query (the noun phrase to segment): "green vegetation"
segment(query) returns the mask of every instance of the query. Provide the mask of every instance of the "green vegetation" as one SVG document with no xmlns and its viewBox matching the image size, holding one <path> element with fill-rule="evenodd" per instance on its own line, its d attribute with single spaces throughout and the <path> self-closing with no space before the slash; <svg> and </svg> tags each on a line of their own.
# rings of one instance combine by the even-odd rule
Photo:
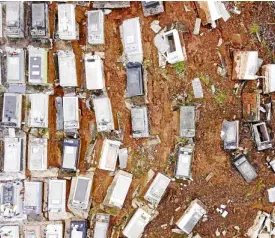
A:
<svg viewBox="0 0 275 238">
<path fill-rule="evenodd" d="M 256 34 L 258 41 L 261 43 L 260 35 L 259 34 L 260 28 L 258 24 L 254 23 L 251 27 L 250 30 L 250 34 Z"/>
<path fill-rule="evenodd" d="M 96 214 L 98 212 L 99 208 L 100 207 L 96 206 L 94 207 L 89 211 L 89 215 L 92 216 Z"/>
<path fill-rule="evenodd" d="M 117 208 L 106 208 L 105 211 L 111 215 L 116 216 L 119 211 Z"/>
<path fill-rule="evenodd" d="M 271 47 L 268 47 L 268 45 L 265 40 L 262 40 L 261 43 L 261 47 L 265 49 L 266 50 L 268 55 L 269 55 L 271 62 L 272 63 L 274 63 L 275 62 L 275 58 L 274 51 L 269 48 Z"/>
<path fill-rule="evenodd" d="M 25 106 L 27 111 L 29 111 L 31 108 L 31 102 L 29 100 L 26 104 L 26 106 Z"/>
<path fill-rule="evenodd" d="M 39 134 L 43 137 L 48 137 L 49 132 L 48 134 L 48 128 L 39 128 Z"/>
<path fill-rule="evenodd" d="M 209 75 L 200 74 L 198 77 L 200 78 L 200 80 L 204 82 L 206 86 L 210 86 L 209 85 L 211 81 L 211 79 Z"/>
<path fill-rule="evenodd" d="M 150 168 L 150 162 L 148 158 L 147 158 L 145 154 L 138 152 L 134 152 L 132 158 L 132 172 L 135 177 L 139 178 L 146 174 Z"/>
<path fill-rule="evenodd" d="M 183 234 L 177 234 L 173 233 L 172 238 L 187 238 L 188 236 L 189 235 Z"/>
<path fill-rule="evenodd" d="M 193 100 L 194 100 L 194 96 L 193 92 L 188 94 L 187 95 L 185 99 L 185 105 L 188 105 L 192 104 Z"/>
<path fill-rule="evenodd" d="M 216 103 L 220 105 L 224 105 L 228 99 L 228 97 L 224 92 L 220 91 L 216 94 L 215 99 Z"/>
<path fill-rule="evenodd" d="M 178 143 L 185 144 L 186 144 L 190 141 L 186 138 L 184 138 L 177 136 L 176 139 L 176 144 L 180 144 Z"/>
<path fill-rule="evenodd" d="M 185 71 L 186 67 L 185 62 L 178 62 L 172 65 L 176 71 L 176 73 L 181 74 Z"/>
<path fill-rule="evenodd" d="M 250 30 L 250 34 L 255 34 L 259 33 L 260 28 L 258 24 L 254 23 L 251 27 Z"/>
<path fill-rule="evenodd" d="M 143 65 L 145 69 L 149 68 L 152 64 L 152 61 L 150 59 L 146 59 L 143 61 Z"/>
</svg>

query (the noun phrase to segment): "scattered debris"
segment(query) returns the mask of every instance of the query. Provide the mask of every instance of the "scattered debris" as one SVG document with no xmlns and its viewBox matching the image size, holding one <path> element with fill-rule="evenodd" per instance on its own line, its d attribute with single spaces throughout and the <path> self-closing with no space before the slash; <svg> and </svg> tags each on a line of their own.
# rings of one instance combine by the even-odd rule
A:
<svg viewBox="0 0 275 238">
<path fill-rule="evenodd" d="M 256 218 L 255 218 L 253 226 L 249 228 L 247 233 L 246 235 L 251 238 L 264 237 L 270 237 L 272 231 L 271 226 L 274 222 L 271 223 L 271 219 L 270 214 L 260 211 L 258 211 Z"/>
<path fill-rule="evenodd" d="M 234 150 L 238 148 L 239 146 L 239 121 L 230 121 L 224 120 L 222 126 L 221 137 L 224 142 L 224 149 L 227 150 Z"/>
<path fill-rule="evenodd" d="M 193 201 L 192 201 L 190 205 L 186 210 L 182 216 L 176 223 L 179 228 L 187 234 L 189 234 L 191 233 L 193 229 L 199 221 L 206 213 L 205 207 L 203 203 L 200 200 L 196 199 Z"/>
<path fill-rule="evenodd" d="M 275 187 L 274 187 L 272 188 L 271 188 L 267 190 L 268 194 L 269 202 L 271 202 L 271 203 L 275 202 Z"/>
<path fill-rule="evenodd" d="M 125 169 L 127 166 L 128 153 L 128 149 L 126 148 L 122 148 L 124 149 L 119 149 L 119 165 L 120 169 Z"/>
<path fill-rule="evenodd" d="M 143 12 L 145 17 L 150 16 L 156 15 L 161 13 L 164 12 L 164 8 L 163 3 L 162 1 L 142 1 L 141 4 L 142 2 Z"/>
<path fill-rule="evenodd" d="M 247 182 L 249 183 L 257 177 L 257 174 L 255 169 L 247 159 L 245 155 L 240 154 L 236 156 L 233 161 L 233 164 L 246 181 Z"/>
<path fill-rule="evenodd" d="M 210 181 L 213 176 L 214 178 L 214 173 L 212 172 L 210 173 L 209 173 L 205 179 L 208 183 Z"/>
<path fill-rule="evenodd" d="M 203 91 L 201 83 L 199 78 L 194 78 L 196 79 L 192 80 L 192 84 L 194 93 L 194 97 L 197 98 L 203 98 Z"/>
<path fill-rule="evenodd" d="M 155 21 L 152 21 L 151 25 L 151 29 L 156 33 L 158 33 L 161 29 L 160 24 L 159 26 L 159 21 L 157 20 L 153 20 Z"/>
<path fill-rule="evenodd" d="M 193 34 L 195 35 L 199 35 L 200 32 L 201 20 L 200 18 L 196 18 L 194 29 Z"/>
<path fill-rule="evenodd" d="M 253 124 L 253 131 L 252 133 L 254 137 L 257 147 L 257 148 L 259 151 L 267 149 L 272 147 L 272 145 L 269 133 L 268 132 L 267 127 L 265 122 L 259 122 L 261 123 Z"/>
</svg>

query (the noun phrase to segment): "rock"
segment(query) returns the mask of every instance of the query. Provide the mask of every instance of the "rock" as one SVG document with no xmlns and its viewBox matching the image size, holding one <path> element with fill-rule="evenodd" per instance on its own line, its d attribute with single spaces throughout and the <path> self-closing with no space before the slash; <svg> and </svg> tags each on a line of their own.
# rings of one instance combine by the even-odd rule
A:
<svg viewBox="0 0 275 238">
<path fill-rule="evenodd" d="M 221 235 L 221 234 L 218 229 L 215 231 L 216 238 L 217 237 Z"/>
<path fill-rule="evenodd" d="M 173 233 L 180 234 L 185 234 L 182 230 L 175 228 L 171 230 Z"/>
<path fill-rule="evenodd" d="M 238 231 L 240 231 L 240 227 L 238 226 L 234 226 L 234 229 Z"/>
<path fill-rule="evenodd" d="M 151 29 L 156 33 L 158 33 L 161 29 L 161 27 L 159 25 L 159 21 L 158 20 L 154 20 L 154 22 L 153 20 L 150 26 Z"/>
<path fill-rule="evenodd" d="M 222 217 L 225 218 L 228 214 L 228 213 L 225 209 L 222 214 Z"/>
<path fill-rule="evenodd" d="M 205 180 L 208 182 L 214 175 L 214 173 L 212 172 L 208 174 Z"/>
</svg>

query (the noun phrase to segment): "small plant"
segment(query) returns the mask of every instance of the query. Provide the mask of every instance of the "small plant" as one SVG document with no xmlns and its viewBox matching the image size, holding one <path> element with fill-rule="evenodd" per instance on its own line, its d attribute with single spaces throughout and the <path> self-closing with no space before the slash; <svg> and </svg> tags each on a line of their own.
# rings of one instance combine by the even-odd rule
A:
<svg viewBox="0 0 275 238">
<path fill-rule="evenodd" d="M 189 105 L 192 104 L 192 103 L 194 99 L 194 97 L 193 93 L 189 93 L 189 95 L 188 93 L 185 99 L 185 105 Z"/>
<path fill-rule="evenodd" d="M 31 108 L 31 102 L 29 100 L 26 104 L 26 109 L 28 112 Z"/>
<path fill-rule="evenodd" d="M 260 28 L 258 24 L 254 23 L 251 27 L 250 30 L 250 34 L 256 34 L 258 41 L 261 43 L 260 35 L 259 34 Z"/>
<path fill-rule="evenodd" d="M 199 77 L 201 80 L 202 81 L 204 82 L 206 86 L 209 86 L 211 79 L 209 75 L 200 74 Z"/>
<path fill-rule="evenodd" d="M 143 61 L 143 65 L 145 69 L 149 68 L 152 64 L 152 61 L 150 59 L 146 59 Z"/>
<path fill-rule="evenodd" d="M 48 128 L 39 128 L 39 134 L 43 137 L 47 137 L 48 135 Z"/>
<path fill-rule="evenodd" d="M 185 62 L 178 62 L 172 65 L 178 74 L 182 74 L 184 72 L 186 67 Z"/>
<path fill-rule="evenodd" d="M 222 105 L 228 100 L 228 96 L 224 93 L 220 91 L 220 92 L 217 93 L 215 99 L 216 103 Z"/>
<path fill-rule="evenodd" d="M 183 138 L 178 136 L 176 138 L 176 144 L 180 144 L 178 143 L 184 144 L 188 144 L 189 140 L 187 138 Z"/>
<path fill-rule="evenodd" d="M 118 209 L 116 208 L 107 208 L 105 211 L 110 214 L 114 216 L 116 216 L 118 212 Z"/>
<path fill-rule="evenodd" d="M 258 33 L 260 28 L 258 24 L 254 23 L 251 27 L 250 29 L 250 33 L 253 34 L 254 34 Z"/>
</svg>

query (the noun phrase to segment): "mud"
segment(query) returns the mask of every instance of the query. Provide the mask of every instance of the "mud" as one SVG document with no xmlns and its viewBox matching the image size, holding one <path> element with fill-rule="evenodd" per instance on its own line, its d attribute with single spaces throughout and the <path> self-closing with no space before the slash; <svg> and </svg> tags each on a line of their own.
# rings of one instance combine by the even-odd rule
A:
<svg viewBox="0 0 275 238">
<path fill-rule="evenodd" d="M 140 2 L 131 2 L 131 8 L 115 10 L 105 17 L 105 46 L 100 48 L 105 50 L 104 71 L 107 91 L 111 101 L 113 114 L 119 113 L 124 132 L 123 147 L 129 148 L 130 152 L 128 165 L 126 170 L 134 174 L 133 182 L 122 210 L 112 217 L 111 226 L 118 226 L 123 220 L 125 215 L 129 214 L 134 210 L 131 206 L 132 194 L 143 177 L 151 167 L 154 171 L 163 172 L 172 177 L 174 168 L 169 161 L 170 155 L 174 150 L 179 134 L 179 112 L 173 109 L 173 100 L 179 95 L 187 95 L 191 104 L 200 105 L 198 109 L 200 114 L 196 127 L 195 148 L 195 155 L 192 168 L 193 181 L 189 183 L 172 182 L 169 186 L 168 191 L 161 201 L 158 210 L 160 214 L 146 227 L 145 237 L 182 237 L 171 232 L 175 225 L 169 225 L 172 216 L 177 220 L 192 200 L 198 198 L 206 205 L 208 213 L 208 221 L 200 223 L 195 230 L 203 237 L 214 237 L 216 229 L 227 231 L 226 237 L 243 237 L 248 228 L 252 225 L 258 209 L 270 212 L 273 207 L 268 201 L 266 190 L 274 185 L 275 181 L 274 173 L 265 164 L 265 158 L 269 155 L 274 158 L 274 149 L 263 152 L 257 152 L 251 138 L 245 129 L 246 124 L 242 120 L 241 96 L 233 94 L 235 81 L 231 80 L 232 64 L 232 53 L 234 49 L 251 50 L 258 50 L 264 60 L 264 64 L 272 62 L 274 55 L 268 31 L 273 28 L 267 24 L 274 22 L 274 9 L 266 2 L 236 2 L 242 13 L 238 15 L 233 14 L 227 22 L 219 21 L 216 29 L 211 29 L 207 26 L 201 26 L 200 31 L 201 35 L 196 36 L 192 34 L 197 12 L 194 4 L 190 2 L 165 2 L 165 12 L 157 16 L 144 18 Z M 142 145 L 146 140 L 142 139 L 136 140 L 131 137 L 131 129 L 130 112 L 126 107 L 124 100 L 126 85 L 126 76 L 124 68 L 120 60 L 123 49 L 121 44 L 119 28 L 123 20 L 139 16 L 142 28 L 142 39 L 144 55 L 144 63 L 146 60 L 149 117 L 150 121 L 150 134 L 159 136 L 161 143 L 149 150 Z M 155 34 L 150 28 L 151 21 L 158 19 L 161 27 L 168 26 L 175 22 L 182 22 L 187 30 L 183 35 L 184 42 L 187 52 L 187 60 L 184 73 L 178 74 L 174 67 L 168 64 L 165 69 L 158 68 L 158 54 L 153 42 Z M 249 159 L 256 168 L 260 178 L 248 185 L 237 172 L 231 166 L 231 155 L 223 151 L 221 145 L 220 132 L 223 119 L 231 120 L 235 118 L 241 120 L 241 142 L 240 146 L 248 148 Z M 90 51 L 91 47 L 86 45 L 85 10 L 93 8 L 76 6 L 77 21 L 80 27 L 80 41 L 73 41 L 71 45 L 76 57 L 78 84 L 82 87 L 83 77 L 83 67 L 82 56 L 85 50 Z M 86 150 L 91 140 L 90 125 L 95 122 L 94 112 L 86 107 L 85 103 L 81 100 L 80 104 L 81 114 L 81 125 L 79 133 L 81 140 L 81 152 L 79 168 L 84 173 L 89 167 L 84 159 Z M 98 207 L 103 201 L 108 187 L 113 179 L 108 173 L 97 169 L 95 173 L 92 195 L 93 207 Z M 58 139 L 49 141 L 49 166 L 61 166 L 61 153 L 58 147 Z M 221 63 L 217 51 L 217 45 L 220 38 L 224 41 L 219 50 L 226 61 L 228 76 L 223 78 L 217 74 L 217 65 Z M 201 78 L 204 94 L 204 99 L 193 99 L 193 94 L 191 81 L 197 76 Z M 55 123 L 55 110 L 53 96 L 50 100 L 49 129 L 51 139 L 57 138 Z M 250 28 L 254 23 L 258 24 L 268 39 L 266 47 L 259 43 L 255 35 L 250 33 Z M 56 78 L 52 55 L 58 47 L 56 42 L 50 52 L 49 65 L 49 79 L 52 83 Z M 102 135 L 98 135 L 94 153 L 95 160 L 94 167 L 99 159 L 102 143 Z M 232 200 L 225 209 L 230 213 L 224 218 L 214 210 L 222 204 L 226 204 L 228 200 Z M 53 34 L 54 22 L 53 18 L 57 7 L 55 2 L 49 6 L 50 11 L 51 35 Z M 64 94 L 60 88 L 55 88 L 55 96 Z M 204 179 L 211 173 L 215 174 L 208 182 Z M 274 129 L 274 116 L 273 113 L 270 127 Z M 216 93 L 212 94 L 211 85 L 215 85 Z M 241 228 L 239 233 L 235 230 L 234 225 Z M 189 12 L 184 11 L 184 4 L 189 8 Z M 137 168 L 139 161 L 143 162 L 141 168 Z M 253 88 L 253 84 L 247 84 L 246 88 Z M 161 228 L 161 224 L 168 224 L 167 228 Z M 174 210 L 181 207 L 177 212 Z"/>
</svg>

